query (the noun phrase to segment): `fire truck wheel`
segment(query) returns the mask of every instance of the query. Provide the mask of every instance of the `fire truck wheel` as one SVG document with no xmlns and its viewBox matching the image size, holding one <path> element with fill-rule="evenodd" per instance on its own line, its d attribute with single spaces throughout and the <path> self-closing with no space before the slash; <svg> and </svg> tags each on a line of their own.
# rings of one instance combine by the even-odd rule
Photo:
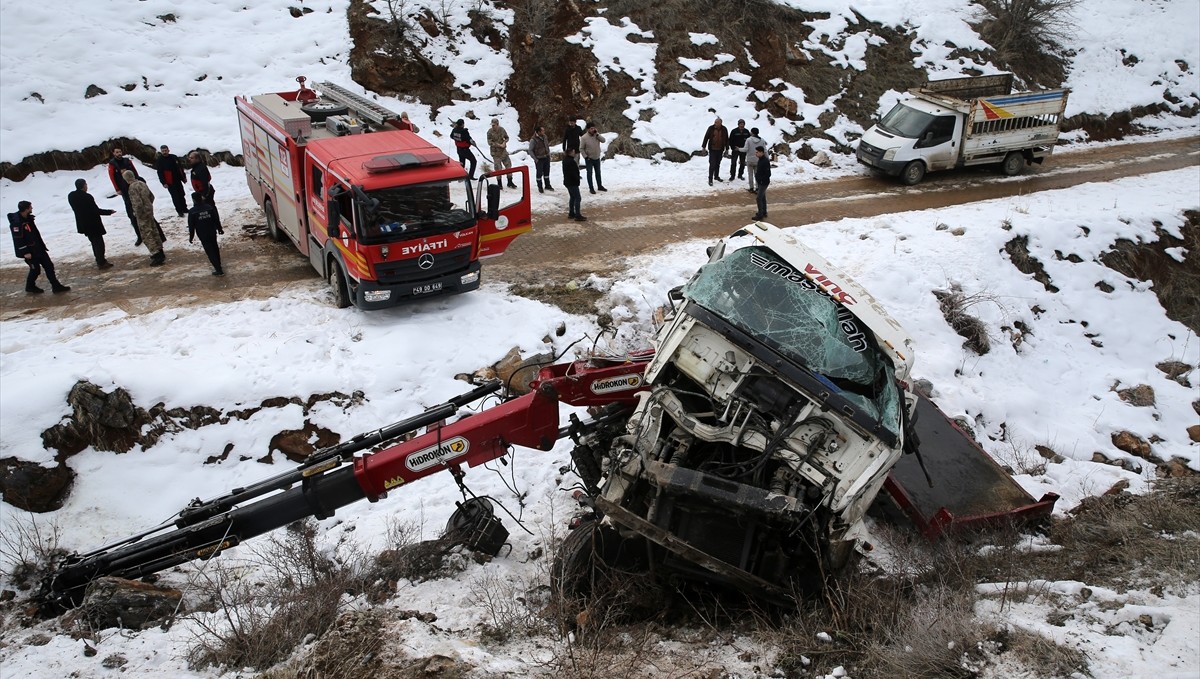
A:
<svg viewBox="0 0 1200 679">
<path fill-rule="evenodd" d="M 280 228 L 277 217 L 270 200 L 265 200 L 263 206 L 264 213 L 269 235 L 274 241 L 283 241 L 283 233 Z"/>
<path fill-rule="evenodd" d="M 346 308 L 351 305 L 351 301 L 344 273 L 340 264 L 336 261 L 332 261 L 330 269 L 329 280 L 333 293 L 334 299 L 334 303 L 337 308 Z"/>
<path fill-rule="evenodd" d="M 348 108 L 344 105 L 332 101 L 324 100 L 320 100 L 315 102 L 307 104 L 301 106 L 301 110 L 308 115 L 314 123 L 323 122 L 328 116 L 341 115 L 348 112 Z"/>
</svg>

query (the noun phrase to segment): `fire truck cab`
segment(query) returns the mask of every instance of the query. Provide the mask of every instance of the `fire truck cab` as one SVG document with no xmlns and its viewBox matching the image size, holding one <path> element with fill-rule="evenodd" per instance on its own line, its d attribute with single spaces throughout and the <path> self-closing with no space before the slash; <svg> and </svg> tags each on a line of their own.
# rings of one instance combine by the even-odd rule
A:
<svg viewBox="0 0 1200 679">
<path fill-rule="evenodd" d="M 522 165 L 471 178 L 460 164 L 401 123 L 399 115 L 328 81 L 310 90 L 301 76 L 299 90 L 236 97 L 248 188 L 262 208 L 270 236 L 292 242 L 331 287 L 338 307 L 382 308 L 425 297 L 471 291 L 480 285 L 481 259 L 502 254 L 514 238 L 532 229 L 528 169 Z M 501 188 L 510 177 L 517 189 Z"/>
</svg>

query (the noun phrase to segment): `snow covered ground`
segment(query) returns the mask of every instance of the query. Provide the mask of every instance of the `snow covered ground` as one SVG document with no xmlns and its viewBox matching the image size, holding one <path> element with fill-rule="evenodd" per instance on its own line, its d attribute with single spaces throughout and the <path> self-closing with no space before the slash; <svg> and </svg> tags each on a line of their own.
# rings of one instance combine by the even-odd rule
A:
<svg viewBox="0 0 1200 679">
<path fill-rule="evenodd" d="M 1154 365 L 1170 359 L 1191 364 L 1190 384 L 1200 384 L 1200 339 L 1166 316 L 1147 283 L 1127 279 L 1095 261 L 1117 239 L 1153 239 L 1154 223 L 1177 235 L 1184 210 L 1200 209 L 1200 168 L 936 210 L 825 222 L 796 229 L 796 235 L 869 289 L 916 339 L 915 375 L 933 382 L 935 400 L 950 415 L 968 417 L 987 451 L 1000 460 L 1044 444 L 1065 458 L 1019 480 L 1034 496 L 1057 491 L 1060 512 L 1124 479 L 1139 492 L 1154 478 L 1150 464 L 1139 474 L 1091 461 L 1095 452 L 1120 461 L 1110 434 L 1123 429 L 1157 439 L 1155 454 L 1200 469 L 1200 447 L 1186 439 L 1198 393 L 1166 378 Z M 569 342 L 599 333 L 593 322 L 488 285 L 476 293 L 372 313 L 331 308 L 316 278 L 269 299 L 133 315 L 115 309 L 96 316 L 49 320 L 30 315 L 0 321 L 0 456 L 51 463 L 39 433 L 70 413 L 64 395 L 78 379 L 128 390 L 140 406 L 242 408 L 272 398 L 361 390 L 366 399 L 353 407 L 317 406 L 307 420 L 347 437 L 406 417 L 465 390 L 452 376 L 494 363 L 514 344 L 526 352 L 565 351 Z M 33 152 L 86 147 L 120 135 L 156 144 L 238 150 L 231 101 L 233 94 L 287 89 L 294 75 L 349 82 L 345 1 L 308 4 L 315 11 L 293 20 L 285 2 L 74 2 L 2 0 L 0 15 L 0 159 L 14 162 Z M 258 462 L 274 433 L 306 423 L 299 406 L 263 409 L 249 419 L 164 436 L 155 447 L 122 455 L 87 450 L 69 459 L 78 476 L 68 504 L 54 515 L 69 549 L 87 549 L 170 519 L 185 504 L 282 471 Z M 528 648 L 488 647 L 471 636 L 484 614 L 466 593 L 480 578 L 532 579 L 545 565 L 525 557 L 539 547 L 548 551 L 572 505 L 558 485 L 568 446 L 545 453 L 518 449 L 503 474 L 526 496 L 521 516 L 532 535 L 510 524 L 512 554 L 448 579 L 405 587 L 394 607 L 436 612 L 437 628 L 409 619 L 400 629 L 413 655 L 440 653 L 475 663 L 483 670 L 522 676 L 538 655 Z M 1137 14 L 1120 0 L 1085 0 L 1081 5 L 1071 112 L 1103 113 L 1160 100 L 1164 87 L 1193 100 L 1200 49 L 1196 1 L 1139 3 Z M 1161 598 L 1138 592 L 1102 593 L 1109 626 L 1084 616 L 1048 631 L 1036 601 L 998 615 L 1005 621 L 1086 649 L 1096 679 L 1136 676 L 1193 677 L 1199 672 L 1200 586 L 1193 582 L 1183 595 Z M 83 641 L 56 634 L 44 646 L 27 643 L 36 630 L 5 629 L 0 663 L 4 676 L 102 676 L 99 659 L 121 652 L 126 677 L 213 676 L 214 671 L 190 671 L 181 653 L 194 631 L 185 621 L 168 632 L 100 633 L 97 658 L 83 655 Z M 653 309 L 704 260 L 705 242 L 688 242 L 634 260 L 625 275 L 599 280 L 627 346 L 646 341 Z M 326 545 L 344 538 L 370 549 L 382 549 L 393 516 L 416 522 L 427 538 L 441 530 L 459 495 L 449 475 L 436 475 L 379 503 L 350 506 L 324 525 Z M 87 240 L 75 233 L 65 196 L 76 177 L 86 177 L 104 206 L 119 208 L 119 199 L 106 199 L 104 168 L 38 175 L 19 183 L 0 181 L 0 201 L 11 211 L 17 200 L 31 200 L 64 280 L 88 259 Z M 925 47 L 913 58 L 936 74 L 956 75 L 969 65 L 941 61 L 946 41 L 971 45 L 967 0 L 940 0 L 936 13 L 925 3 L 855 3 L 867 18 L 915 28 Z M 680 166 L 618 157 L 605 163 L 607 201 L 626 200 L 634 189 L 649 197 L 684 196 L 697 191 L 706 170 L 697 160 Z M 994 350 L 982 357 L 969 353 L 943 319 L 931 291 L 956 285 L 985 299 L 972 309 L 993 333 Z M 691 149 L 710 120 L 693 99 L 667 97 L 634 103 L 657 111 L 641 133 Z M 619 18 L 605 16 L 577 36 L 599 54 L 619 55 L 624 69 L 644 68 L 629 57 Z M 1011 265 L 1002 246 L 1022 234 L 1060 291 L 1053 294 Z M 829 169 L 786 158 L 775 171 L 777 183 L 808 182 L 859 171 L 842 156 Z M 517 119 L 490 91 L 437 113 L 437 118 L 499 114 L 512 135 Z M 215 188 L 232 209 L 253 209 L 239 168 L 216 168 Z M 1112 641 L 1110 627 L 1143 612 L 1163 622 L 1161 636 Z M 466 479 L 474 491 L 519 506 L 501 474 L 476 468 Z M 832 12 L 825 29 L 836 35 L 850 25 L 847 2 L 802 2 L 807 9 Z M 709 95 L 729 104 L 725 120 L 755 115 L 736 107 L 747 91 L 731 81 Z M 1158 404 L 1140 409 L 1121 401 L 1114 391 L 1140 384 L 1153 386 Z M 714 651 L 713 661 L 734 676 L 760 676 L 733 652 Z M 120 213 L 109 220 L 111 252 L 132 252 Z M 390 100 L 428 130 L 435 127 L 427 106 Z M 1157 123 L 1172 135 L 1197 133 L 1195 120 L 1164 117 Z M 0 531 L 30 516 L 0 504 Z M 481 68 L 494 65 L 502 80 L 507 55 L 478 53 Z M 1001 329 L 1018 321 L 1030 328 L 1018 348 Z M 537 197 L 539 213 L 560 212 L 564 197 Z M 232 443 L 238 452 L 221 464 L 199 464 Z M 542 341 L 562 322 L 568 331 L 549 346 Z M 109 94 L 84 100 L 87 85 L 96 83 Z M 1131 67 L 1120 62 L 1123 47 L 1140 58 Z M 195 569 L 191 566 L 169 580 L 182 586 Z M 849 69 L 856 63 L 849 39 L 842 47 Z M 1075 583 L 1051 583 L 1048 590 L 1069 593 Z M 23 267 L 10 256 L 0 267 Z"/>
</svg>

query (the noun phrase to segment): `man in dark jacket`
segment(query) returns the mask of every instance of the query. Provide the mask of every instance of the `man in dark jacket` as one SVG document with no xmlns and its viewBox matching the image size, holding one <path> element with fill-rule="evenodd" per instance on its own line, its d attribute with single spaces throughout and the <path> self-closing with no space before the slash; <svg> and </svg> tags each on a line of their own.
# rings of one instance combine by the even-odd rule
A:
<svg viewBox="0 0 1200 679">
<path fill-rule="evenodd" d="M 108 174 L 117 194 L 121 195 L 125 205 L 127 215 L 133 228 L 138 236 L 134 246 L 140 245 L 142 241 L 138 228 L 134 211 L 126 190 L 129 184 L 123 177 L 123 171 L 132 171 L 136 177 L 140 177 L 134 164 L 130 159 L 124 156 L 123 151 L 120 147 L 112 148 L 112 156 L 108 164 Z"/>
<path fill-rule="evenodd" d="M 554 191 L 550 181 L 550 150 L 544 126 L 538 125 L 529 142 L 528 151 L 535 161 L 536 179 L 539 192 L 543 194 L 544 190 Z"/>
<path fill-rule="evenodd" d="M 216 207 L 207 201 L 203 194 L 197 193 L 191 194 L 194 205 L 188 213 L 189 243 L 193 242 L 198 234 L 205 253 L 214 269 L 212 275 L 217 276 L 224 276 L 217 236 L 223 232 Z"/>
<path fill-rule="evenodd" d="M 720 164 L 729 139 L 728 129 L 722 124 L 722 120 L 718 117 L 707 129 L 702 142 L 702 149 L 707 149 L 709 158 L 708 179 L 708 185 L 712 187 L 714 179 L 718 182 L 723 182 L 720 175 Z"/>
<path fill-rule="evenodd" d="M 16 257 L 25 261 L 29 268 L 25 289 L 27 293 L 41 293 L 45 291 L 35 285 L 42 268 L 45 268 L 47 276 L 51 283 L 53 293 L 69 292 L 70 287 L 62 284 L 56 276 L 54 266 L 48 254 L 48 250 L 35 223 L 30 201 L 19 201 L 18 211 L 7 215 L 13 240 Z"/>
<path fill-rule="evenodd" d="M 563 137 L 562 149 L 564 153 L 574 149 L 577 159 L 581 150 L 581 139 L 583 132 L 583 128 L 575 121 L 573 120 L 568 122 L 564 130 Z"/>
<path fill-rule="evenodd" d="M 74 213 L 78 232 L 86 236 L 90 240 L 97 267 L 103 271 L 113 266 L 105 257 L 105 243 L 103 237 L 106 232 L 101 216 L 114 214 L 115 210 L 99 208 L 92 195 L 88 191 L 87 182 L 82 178 L 75 181 L 76 190 L 68 193 L 68 201 Z"/>
<path fill-rule="evenodd" d="M 586 221 L 586 217 L 581 215 L 581 197 L 580 188 L 581 175 L 575 149 L 568 149 L 564 154 L 562 159 L 563 185 L 567 189 L 569 196 L 568 206 L 569 210 L 568 218 L 577 221 Z"/>
<path fill-rule="evenodd" d="M 767 210 L 766 194 L 771 176 L 771 168 L 769 159 L 766 155 L 764 146 L 760 146 L 755 149 L 757 161 L 755 168 L 755 177 L 757 185 L 756 198 L 758 211 L 752 220 L 757 221 L 766 219 L 768 215 Z"/>
<path fill-rule="evenodd" d="M 214 200 L 215 190 L 211 185 L 211 175 L 209 169 L 205 160 L 199 152 L 194 151 L 189 154 L 189 160 L 191 171 L 191 185 L 194 192 L 198 192 L 205 196 L 206 201 L 211 204 L 215 204 Z"/>
<path fill-rule="evenodd" d="M 167 145 L 162 145 L 155 161 L 155 167 L 160 181 L 164 187 L 168 189 L 179 217 L 185 216 L 188 212 L 184 186 L 185 175 L 182 169 L 177 156 L 171 153 Z"/>
<path fill-rule="evenodd" d="M 459 162 L 466 168 L 469 162 L 468 175 L 469 179 L 474 179 L 474 175 L 477 163 L 477 161 L 471 149 L 473 141 L 463 119 L 458 119 L 455 124 L 450 135 L 451 138 L 454 142 L 458 156 Z"/>
<path fill-rule="evenodd" d="M 743 148 L 747 139 L 751 136 L 751 132 L 745 128 L 745 120 L 738 120 L 737 126 L 729 134 L 730 159 L 729 180 L 733 181 L 735 177 L 743 180 L 746 163 L 746 153 Z"/>
</svg>

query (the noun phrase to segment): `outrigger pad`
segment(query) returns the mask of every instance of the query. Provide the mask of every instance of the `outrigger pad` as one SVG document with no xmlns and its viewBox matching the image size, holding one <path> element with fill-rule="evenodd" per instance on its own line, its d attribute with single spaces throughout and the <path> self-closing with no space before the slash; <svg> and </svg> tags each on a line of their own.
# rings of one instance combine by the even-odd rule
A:
<svg viewBox="0 0 1200 679">
<path fill-rule="evenodd" d="M 485 498 L 477 497 L 456 504 L 458 508 L 451 516 L 446 526 L 446 537 L 475 551 L 495 556 L 506 543 L 509 533 L 502 523 L 495 515 L 491 502 Z"/>
</svg>

